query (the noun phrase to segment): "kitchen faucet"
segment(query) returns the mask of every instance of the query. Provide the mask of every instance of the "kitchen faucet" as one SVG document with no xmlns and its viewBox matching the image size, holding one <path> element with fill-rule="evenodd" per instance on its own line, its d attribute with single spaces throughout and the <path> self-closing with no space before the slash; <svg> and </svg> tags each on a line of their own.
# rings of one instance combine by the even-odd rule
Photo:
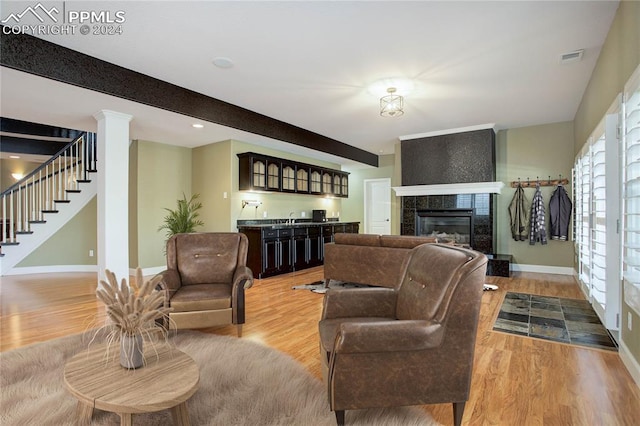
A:
<svg viewBox="0 0 640 426">
<path fill-rule="evenodd" d="M 294 223 L 294 219 L 291 216 L 295 214 L 296 213 L 292 211 L 292 212 L 289 213 L 289 218 L 287 222 L 288 224 L 292 224 Z"/>
</svg>

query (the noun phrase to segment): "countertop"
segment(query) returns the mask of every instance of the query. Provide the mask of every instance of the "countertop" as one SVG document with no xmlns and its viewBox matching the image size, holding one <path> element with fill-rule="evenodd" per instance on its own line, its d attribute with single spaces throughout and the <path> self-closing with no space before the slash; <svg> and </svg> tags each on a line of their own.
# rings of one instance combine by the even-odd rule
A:
<svg viewBox="0 0 640 426">
<path fill-rule="evenodd" d="M 267 229 L 283 229 L 299 227 L 325 226 L 332 225 L 358 224 L 361 222 L 347 221 L 329 221 L 325 222 L 309 222 L 287 223 L 254 224 L 239 225 L 237 226 L 238 230 L 245 229 L 254 229 L 258 230 Z"/>
</svg>

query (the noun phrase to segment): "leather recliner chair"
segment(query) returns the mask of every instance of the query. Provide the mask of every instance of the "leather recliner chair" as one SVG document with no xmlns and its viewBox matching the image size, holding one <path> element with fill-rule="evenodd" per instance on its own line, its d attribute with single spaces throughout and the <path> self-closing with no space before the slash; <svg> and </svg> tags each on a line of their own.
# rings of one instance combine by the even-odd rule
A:
<svg viewBox="0 0 640 426">
<path fill-rule="evenodd" d="M 166 243 L 167 269 L 160 273 L 162 279 L 158 287 L 165 292 L 165 306 L 173 308 L 169 315 L 169 327 L 181 329 L 186 328 L 203 328 L 229 324 L 237 325 L 238 337 L 242 336 L 242 326 L 245 321 L 245 302 L 244 291 L 253 285 L 253 273 L 246 265 L 248 242 L 246 235 L 239 233 L 189 233 L 173 235 Z"/>
<path fill-rule="evenodd" d="M 453 402 L 454 425 L 461 424 L 465 404 L 469 396 L 475 341 L 487 262 L 486 256 L 477 252 L 448 245 L 424 244 L 413 249 L 400 286 L 396 289 L 384 288 L 329 289 L 325 295 L 322 317 L 319 323 L 320 344 L 324 379 L 327 386 L 330 407 L 335 413 L 338 424 L 344 424 L 345 410 Z"/>
</svg>

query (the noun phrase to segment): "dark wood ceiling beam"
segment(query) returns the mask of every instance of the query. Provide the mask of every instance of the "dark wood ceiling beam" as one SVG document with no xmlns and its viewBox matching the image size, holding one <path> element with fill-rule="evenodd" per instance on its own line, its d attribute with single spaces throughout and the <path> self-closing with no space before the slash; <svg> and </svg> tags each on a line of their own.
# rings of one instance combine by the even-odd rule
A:
<svg viewBox="0 0 640 426">
<path fill-rule="evenodd" d="M 40 137 L 49 137 L 66 138 L 70 141 L 80 135 L 83 131 L 62 128 L 43 124 L 35 123 L 14 119 L 4 117 L 0 117 L 0 131 L 8 133 L 15 133 L 35 136 Z"/>
<path fill-rule="evenodd" d="M 12 136 L 0 135 L 0 143 L 1 151 L 3 152 L 19 154 L 28 154 L 52 156 L 56 154 L 66 146 L 69 142 L 63 142 L 23 138 Z"/>
<path fill-rule="evenodd" d="M 90 56 L 29 35 L 3 32 L 0 50 L 0 62 L 3 66 L 147 105 L 286 142 L 378 167 L 378 156 L 374 154 L 336 140 L 240 107 L 175 85 Z"/>
</svg>

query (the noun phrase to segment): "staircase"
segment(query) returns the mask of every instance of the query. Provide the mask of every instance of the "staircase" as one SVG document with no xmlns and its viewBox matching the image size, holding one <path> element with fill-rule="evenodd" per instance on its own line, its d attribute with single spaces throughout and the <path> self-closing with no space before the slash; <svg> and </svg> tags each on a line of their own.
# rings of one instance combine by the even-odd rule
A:
<svg viewBox="0 0 640 426">
<path fill-rule="evenodd" d="M 21 261 L 54 234 L 86 205 L 97 194 L 97 182 L 90 177 L 96 172 L 96 137 L 94 133 L 82 133 L 51 158 L 28 175 L 0 194 L 0 271 L 0 275 L 6 275 Z"/>
</svg>

